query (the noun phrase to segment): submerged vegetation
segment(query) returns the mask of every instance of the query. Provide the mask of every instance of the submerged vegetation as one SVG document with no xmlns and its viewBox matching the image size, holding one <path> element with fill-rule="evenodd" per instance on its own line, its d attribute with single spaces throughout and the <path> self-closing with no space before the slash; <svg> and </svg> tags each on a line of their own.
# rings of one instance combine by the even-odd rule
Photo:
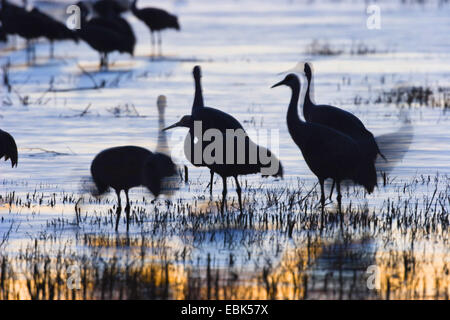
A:
<svg viewBox="0 0 450 320">
<path fill-rule="evenodd" d="M 376 98 L 375 103 L 381 103 L 394 104 L 400 106 L 406 106 L 410 107 L 417 106 L 421 107 L 424 106 L 441 108 L 445 109 L 450 108 L 450 88 L 438 86 L 439 87 L 434 88 L 427 86 L 405 86 L 407 87 L 399 86 L 401 87 L 396 87 L 388 91 L 384 91 Z"/>
<path fill-rule="evenodd" d="M 407 183 L 396 184 L 394 193 L 380 206 L 367 206 L 366 202 L 348 203 L 341 217 L 332 209 L 321 216 L 316 188 L 308 190 L 299 180 L 295 188 L 284 187 L 268 189 L 262 198 L 256 186 L 248 185 L 244 202 L 249 212 L 243 217 L 239 215 L 236 200 L 231 200 L 229 213 L 221 215 L 218 202 L 198 199 L 192 204 L 183 200 L 150 202 L 145 197 L 133 202 L 131 224 L 136 232 L 128 234 L 111 233 L 114 217 L 111 200 L 102 200 L 102 210 L 86 215 L 87 207 L 81 208 L 79 225 L 74 228 L 74 213 L 49 220 L 40 237 L 32 240 L 16 254 L 0 253 L 0 298 L 5 299 L 305 299 L 313 298 L 368 299 L 431 299 L 448 299 L 450 292 L 450 252 L 448 247 L 450 218 L 449 176 L 418 176 Z M 1 223 L 8 223 L 13 211 L 50 207 L 58 211 L 77 202 L 76 196 L 65 194 L 46 195 L 37 192 L 22 199 L 11 193 L 1 198 L 13 210 L 3 218 Z M 348 186 L 345 192 L 352 196 L 365 197 L 356 187 Z M 97 199 L 91 198 L 87 202 L 100 204 Z M 430 190 L 421 196 L 418 190 Z"/>
</svg>

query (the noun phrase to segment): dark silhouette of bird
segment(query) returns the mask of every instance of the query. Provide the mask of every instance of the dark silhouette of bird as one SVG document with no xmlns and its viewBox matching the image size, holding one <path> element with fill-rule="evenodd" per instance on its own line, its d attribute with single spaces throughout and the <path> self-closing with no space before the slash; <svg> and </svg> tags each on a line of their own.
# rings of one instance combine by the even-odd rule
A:
<svg viewBox="0 0 450 320">
<path fill-rule="evenodd" d="M 336 183 L 338 208 L 341 214 L 341 201 L 342 197 L 340 187 L 341 181 L 349 179 L 358 184 L 364 186 L 368 193 L 372 192 L 377 183 L 376 171 L 373 160 L 368 159 L 357 142 L 349 136 L 330 127 L 312 122 L 306 122 L 300 119 L 298 112 L 298 103 L 300 91 L 300 81 L 296 75 L 292 74 L 288 74 L 282 81 L 272 86 L 272 88 L 282 85 L 285 85 L 291 88 L 292 94 L 287 114 L 287 124 L 290 135 L 300 149 L 307 164 L 310 169 L 318 178 L 321 189 L 321 194 L 322 214 L 324 211 L 325 202 L 324 185 L 324 181 L 329 178 L 333 179 Z"/>
<path fill-rule="evenodd" d="M 120 16 L 122 13 L 126 11 L 126 8 L 122 7 L 118 2 L 109 0 L 101 0 L 94 3 L 93 8 L 101 18 L 99 22 L 117 32 L 121 33 L 123 36 L 123 41 L 126 43 L 128 50 L 132 54 L 134 54 L 134 50 L 136 43 L 136 38 L 133 30 L 130 24 L 125 19 Z M 91 19 L 95 21 L 97 18 Z"/>
<path fill-rule="evenodd" d="M 270 175 L 275 177 L 283 175 L 283 169 L 281 163 L 271 151 L 254 143 L 248 136 L 241 124 L 234 117 L 215 108 L 194 106 L 192 109 L 192 114 L 183 116 L 180 121 L 164 129 L 167 130 L 177 127 L 184 127 L 189 128 L 189 134 L 186 140 L 184 149 L 186 158 L 195 166 L 208 167 L 213 174 L 216 173 L 222 177 L 223 185 L 223 198 L 221 209 L 223 213 L 227 192 L 227 178 L 232 177 L 235 179 L 239 205 L 241 214 L 243 214 L 241 187 L 238 180 L 238 175 L 244 175 L 261 173 L 264 177 Z M 215 129 L 219 136 L 209 143 L 203 143 L 203 134 L 210 129 Z M 233 139 L 233 146 L 227 144 L 227 130 L 230 130 L 238 136 Z M 213 158 L 208 160 L 204 156 L 206 151 L 210 151 Z M 202 125 L 200 132 L 194 128 L 194 123 Z M 212 145 L 219 141 L 216 149 L 211 151 Z M 201 68 L 194 68 L 194 78 L 199 70 Z M 199 140 L 202 141 L 200 150 L 197 146 Z M 200 89 L 197 85 L 196 97 L 199 98 L 197 94 Z M 263 159 L 264 155 L 268 159 Z M 221 137 L 222 143 L 219 140 Z"/>
<path fill-rule="evenodd" d="M 78 2 L 78 6 L 80 7 L 81 15 L 81 28 L 77 32 L 78 36 L 87 43 L 95 50 L 99 52 L 100 56 L 100 69 L 108 70 L 108 54 L 115 51 L 119 51 L 121 53 L 128 53 L 133 56 L 133 51 L 127 38 L 123 33 L 113 29 L 113 26 L 116 25 L 107 19 L 101 17 L 97 17 L 89 20 L 86 19 L 89 13 L 87 6 L 83 2 Z"/>
<path fill-rule="evenodd" d="M 157 8 L 150 7 L 138 9 L 136 5 L 138 0 L 133 0 L 131 7 L 132 13 L 140 20 L 147 25 L 149 29 L 151 34 L 152 56 L 153 56 L 153 49 L 155 45 L 154 32 L 156 32 L 158 36 L 159 51 L 159 55 L 162 55 L 162 44 L 161 31 L 165 29 L 173 29 L 180 30 L 180 25 L 179 25 L 177 16 L 171 14 L 164 10 Z"/>
<path fill-rule="evenodd" d="M 18 36 L 19 24 L 21 20 L 26 14 L 26 10 L 23 8 L 4 0 L 1 1 L 0 20 L 2 23 L 2 27 L 4 32 L 8 35 Z M 27 49 L 27 55 L 29 52 Z"/>
<path fill-rule="evenodd" d="M 36 8 L 33 8 L 30 14 L 34 15 L 39 22 L 41 26 L 43 32 L 43 36 L 49 40 L 50 44 L 50 58 L 54 58 L 54 42 L 64 40 L 70 40 L 74 41 L 78 43 L 78 38 L 75 32 L 66 27 L 66 25 L 55 19 L 47 14 L 42 12 Z"/>
<path fill-rule="evenodd" d="M 176 166 L 169 156 L 159 153 L 154 153 L 146 149 L 135 146 L 124 146 L 107 149 L 99 153 L 94 159 L 91 165 L 91 174 L 97 189 L 94 195 L 98 196 L 107 192 L 110 187 L 114 189 L 118 198 L 117 216 L 115 230 L 117 231 L 122 209 L 120 195 L 121 191 L 124 190 L 126 195 L 126 205 L 125 209 L 127 220 L 127 232 L 129 228 L 130 208 L 129 189 L 139 186 L 145 186 L 156 197 L 166 192 L 165 187 L 164 180 L 176 174 Z"/>
<path fill-rule="evenodd" d="M 343 133 L 351 137 L 359 144 L 362 151 L 371 160 L 376 161 L 377 155 L 379 155 L 386 161 L 385 157 L 381 152 L 373 135 L 364 125 L 361 120 L 351 113 L 342 109 L 328 105 L 317 105 L 312 101 L 310 93 L 312 84 L 312 69 L 309 63 L 304 63 L 304 70 L 308 83 L 303 105 L 303 114 L 307 122 L 312 122 L 321 124 L 330 127 Z M 331 198 L 335 183 L 333 182 L 330 194 L 330 200 Z"/>
<path fill-rule="evenodd" d="M 5 32 L 12 35 L 18 35 L 27 40 L 27 63 L 30 64 L 34 63 L 36 58 L 33 42 L 38 38 L 44 36 L 44 27 L 37 16 L 18 6 L 12 4 L 5 0 L 2 0 L 2 8 L 0 12 L 0 19 Z"/>
<path fill-rule="evenodd" d="M 5 162 L 6 161 L 10 159 L 12 167 L 16 166 L 17 168 L 18 158 L 18 152 L 16 143 L 14 139 L 9 133 L 2 130 L 0 130 L 0 159 L 4 157 Z"/>
<path fill-rule="evenodd" d="M 28 12 L 23 8 L 7 1 L 6 0 L 2 0 L 1 2 L 0 19 L 1 23 L 2 21 L 2 26 L 6 33 L 12 35 L 17 35 L 19 30 L 19 25 L 21 21 L 20 18 L 25 17 Z"/>
</svg>

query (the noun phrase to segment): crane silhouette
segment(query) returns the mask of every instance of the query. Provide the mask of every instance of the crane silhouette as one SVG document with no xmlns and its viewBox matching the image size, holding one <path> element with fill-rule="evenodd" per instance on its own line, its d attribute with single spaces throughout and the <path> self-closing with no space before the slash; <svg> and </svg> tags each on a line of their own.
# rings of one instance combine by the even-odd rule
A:
<svg viewBox="0 0 450 320">
<path fill-rule="evenodd" d="M 133 0 L 131 7 L 132 13 L 140 20 L 147 25 L 150 31 L 151 35 L 151 40 L 152 52 L 151 56 L 153 56 L 153 50 L 155 45 L 154 32 L 156 32 L 158 36 L 159 51 L 159 55 L 162 56 L 162 44 L 161 31 L 165 29 L 173 29 L 180 30 L 180 25 L 179 25 L 177 16 L 171 14 L 164 10 L 157 8 L 150 7 L 138 9 L 136 5 L 138 0 Z"/>
<path fill-rule="evenodd" d="M 322 213 L 324 212 L 325 202 L 324 181 L 329 178 L 333 179 L 336 183 L 338 207 L 339 213 L 341 213 L 341 200 L 342 198 L 340 186 L 341 181 L 349 179 L 358 184 L 364 186 L 368 193 L 371 193 L 377 184 L 377 177 L 373 159 L 369 159 L 364 153 L 358 143 L 353 139 L 347 135 L 330 127 L 325 126 L 314 122 L 306 122 L 300 119 L 298 112 L 298 103 L 300 91 L 300 80 L 295 74 L 288 74 L 282 81 L 272 86 L 272 88 L 282 85 L 285 85 L 291 88 L 292 92 L 287 114 L 287 124 L 290 135 L 300 149 L 307 164 L 310 169 L 318 178 L 321 189 L 321 195 Z"/>
<path fill-rule="evenodd" d="M 54 41 L 63 40 L 72 40 L 78 43 L 78 38 L 75 32 L 67 28 L 64 24 L 50 16 L 42 12 L 36 8 L 33 8 L 30 14 L 34 15 L 36 19 L 40 24 L 43 32 L 42 36 L 48 39 L 50 43 L 50 58 L 54 58 Z"/>
<path fill-rule="evenodd" d="M 19 29 L 20 29 L 19 24 L 20 26 L 21 19 L 27 15 L 27 11 L 23 8 L 4 0 L 1 1 L 0 20 L 2 23 L 2 27 L 6 34 L 14 35 L 18 35 Z"/>
<path fill-rule="evenodd" d="M 44 36 L 45 31 L 42 23 L 39 17 L 23 8 L 10 3 L 6 0 L 2 0 L 2 7 L 0 11 L 0 19 L 5 32 L 12 35 L 18 35 L 26 40 L 27 44 L 27 64 L 29 65 L 35 62 L 36 57 L 33 42 L 38 38 Z"/>
<path fill-rule="evenodd" d="M 17 167 L 18 159 L 18 152 L 16 143 L 14 139 L 8 132 L 1 130 L 0 131 L 0 160 L 2 157 L 6 161 L 10 159 L 12 167 Z"/>
<path fill-rule="evenodd" d="M 312 69 L 309 63 L 304 63 L 304 70 L 308 83 L 303 105 L 303 114 L 306 121 L 321 124 L 330 127 L 347 135 L 354 139 L 359 145 L 362 152 L 372 161 L 376 161 L 377 155 L 379 155 L 386 161 L 385 157 L 381 152 L 373 135 L 364 125 L 361 120 L 351 113 L 342 109 L 328 105 L 317 105 L 312 101 L 310 92 L 312 84 Z M 333 183 L 330 194 L 330 199 L 332 194 L 334 185 L 334 180 Z"/>
<path fill-rule="evenodd" d="M 163 180 L 177 174 L 176 166 L 172 161 L 170 157 L 164 154 L 153 152 L 143 148 L 135 146 L 122 146 L 104 150 L 97 155 L 92 162 L 91 167 L 91 174 L 95 184 L 96 188 L 94 195 L 99 196 L 107 192 L 110 187 L 114 189 L 118 199 L 118 203 L 115 229 L 117 232 L 122 208 L 120 194 L 123 189 L 125 191 L 126 199 L 126 205 L 125 209 L 127 221 L 127 231 L 129 230 L 130 210 L 129 189 L 139 186 L 145 186 L 156 197 L 165 192 Z"/>
<path fill-rule="evenodd" d="M 186 158 L 195 166 L 208 167 L 213 174 L 216 173 L 222 177 L 223 185 L 223 200 L 221 206 L 221 211 L 223 214 L 227 191 L 227 178 L 232 176 L 235 180 L 237 194 L 241 214 L 243 214 L 242 199 L 242 190 L 238 178 L 241 175 L 255 174 L 260 173 L 265 177 L 269 175 L 276 177 L 283 175 L 283 168 L 279 160 L 272 154 L 270 150 L 256 144 L 249 138 L 241 124 L 232 116 L 217 109 L 204 106 L 202 107 L 194 106 L 192 110 L 192 114 L 183 116 L 180 121 L 164 129 L 167 130 L 177 127 L 184 127 L 189 128 L 189 134 L 186 140 L 184 149 Z M 207 161 L 203 156 L 206 150 L 210 150 L 213 142 L 201 145 L 201 151 L 200 159 L 196 159 L 198 152 L 196 146 L 199 140 L 203 139 L 203 133 L 210 129 L 214 129 L 220 132 L 220 136 L 215 138 L 214 143 L 221 138 L 222 142 L 227 141 L 227 129 L 234 133 L 238 133 L 242 136 L 233 138 L 233 144 L 223 143 L 213 152 L 215 156 L 219 155 L 219 160 Z M 194 123 L 201 124 L 201 129 L 200 135 L 194 127 Z M 231 155 L 232 159 L 223 160 L 224 155 Z M 275 165 L 276 170 L 271 171 L 271 164 Z M 261 155 L 265 155 L 268 157 L 266 162 Z M 265 174 L 264 168 L 272 172 Z M 194 68 L 194 79 L 196 72 L 199 68 Z M 196 90 L 196 96 L 199 97 L 197 94 L 200 91 Z M 201 89 L 197 85 L 196 89 Z"/>
<path fill-rule="evenodd" d="M 78 36 L 87 43 L 95 50 L 99 52 L 100 56 L 100 70 L 108 70 L 108 54 L 114 51 L 118 51 L 121 53 L 128 53 L 133 56 L 133 48 L 131 47 L 126 35 L 116 29 L 117 25 L 106 18 L 98 17 L 88 20 L 87 19 L 88 14 L 89 14 L 87 6 L 82 2 L 78 2 L 78 6 L 80 7 L 81 15 L 81 29 L 77 30 Z"/>
<path fill-rule="evenodd" d="M 105 27 L 108 27 L 117 32 L 123 34 L 123 41 L 126 42 L 128 50 L 133 54 L 136 43 L 136 38 L 133 30 L 131 26 L 128 21 L 120 16 L 126 10 L 120 4 L 115 1 L 107 0 L 101 0 L 94 3 L 93 8 L 98 14 L 101 18 L 99 23 L 103 23 Z M 96 21 L 95 18 L 91 20 Z"/>
</svg>

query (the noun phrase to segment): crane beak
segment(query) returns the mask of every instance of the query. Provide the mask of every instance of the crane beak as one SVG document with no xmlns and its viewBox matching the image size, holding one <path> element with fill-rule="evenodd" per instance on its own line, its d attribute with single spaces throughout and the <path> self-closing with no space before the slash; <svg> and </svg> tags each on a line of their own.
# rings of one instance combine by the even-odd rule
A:
<svg viewBox="0 0 450 320">
<path fill-rule="evenodd" d="M 174 124 L 163 129 L 162 130 L 162 131 L 166 131 L 176 127 L 182 126 L 180 124 L 180 122 L 178 122 Z"/>
<path fill-rule="evenodd" d="M 273 85 L 271 88 L 274 88 L 285 84 L 284 81 L 284 80 L 281 81 Z"/>
</svg>

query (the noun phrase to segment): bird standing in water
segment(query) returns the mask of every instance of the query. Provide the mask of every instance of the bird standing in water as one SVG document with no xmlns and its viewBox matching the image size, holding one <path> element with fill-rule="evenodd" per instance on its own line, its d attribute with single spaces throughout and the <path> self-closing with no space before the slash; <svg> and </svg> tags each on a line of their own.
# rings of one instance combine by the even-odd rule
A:
<svg viewBox="0 0 450 320">
<path fill-rule="evenodd" d="M 339 213 L 341 213 L 341 201 L 342 197 L 340 187 L 341 181 L 349 179 L 360 185 L 364 186 L 367 192 L 371 193 L 376 185 L 377 181 L 376 172 L 373 160 L 368 159 L 357 142 L 350 137 L 332 128 L 319 124 L 311 122 L 306 122 L 301 120 L 298 113 L 298 104 L 300 92 L 300 81 L 296 75 L 292 74 L 288 74 L 285 79 L 272 86 L 272 88 L 283 85 L 290 87 L 292 92 L 287 114 L 287 124 L 290 135 L 300 149 L 307 164 L 310 169 L 318 178 L 321 189 L 321 193 L 322 215 L 324 211 L 325 204 L 324 181 L 328 178 L 333 179 L 336 183 L 338 207 Z"/>
<path fill-rule="evenodd" d="M 132 13 L 140 20 L 147 25 L 150 31 L 151 35 L 151 40 L 152 52 L 151 56 L 154 56 L 153 50 L 155 46 L 154 32 L 156 32 L 158 36 L 159 54 L 161 57 L 162 53 L 162 44 L 161 31 L 165 29 L 174 29 L 178 31 L 180 30 L 180 25 L 179 25 L 177 16 L 171 14 L 164 10 L 157 8 L 150 7 L 146 8 L 138 9 L 137 6 L 137 0 L 133 0 L 131 8 Z"/>
<path fill-rule="evenodd" d="M 188 137 L 185 141 L 185 157 L 195 166 L 205 166 L 209 168 L 212 174 L 217 173 L 222 177 L 223 185 L 221 212 L 223 213 L 226 200 L 227 190 L 227 178 L 232 177 L 235 179 L 239 205 L 241 214 L 243 214 L 242 197 L 242 190 L 238 178 L 239 175 L 243 175 L 261 173 L 264 177 L 270 175 L 275 177 L 283 175 L 283 169 L 279 160 L 267 149 L 256 144 L 249 138 L 241 124 L 232 116 L 217 109 L 204 106 L 200 107 L 201 102 L 194 102 L 191 115 L 186 115 L 178 122 L 164 129 L 167 130 L 177 127 L 184 127 L 189 128 L 189 133 Z M 212 129 L 220 135 L 215 137 L 215 140 L 207 144 L 201 143 L 200 148 L 195 145 L 200 141 L 206 140 L 203 136 L 209 129 Z M 194 68 L 194 78 L 196 78 L 196 92 L 194 100 L 200 101 L 201 93 L 201 89 L 199 85 L 199 77 L 195 77 L 199 74 L 200 68 Z M 230 132 L 237 135 L 233 140 L 233 146 L 227 146 L 227 136 Z M 212 161 L 205 159 L 204 155 L 206 151 L 214 153 Z M 220 140 L 223 142 L 216 148 L 212 148 L 213 144 Z M 195 125 L 201 125 L 200 132 L 195 131 Z"/>
<path fill-rule="evenodd" d="M 111 52 L 118 51 L 121 53 L 128 53 L 133 56 L 134 47 L 131 46 L 127 36 L 124 32 L 115 28 L 117 25 L 106 18 L 98 17 L 88 20 L 87 17 L 89 13 L 87 6 L 80 1 L 77 5 L 81 8 L 81 28 L 77 32 L 78 36 L 87 43 L 100 54 L 100 70 L 108 70 L 108 56 Z"/>
<path fill-rule="evenodd" d="M 309 63 L 304 63 L 304 71 L 308 82 L 303 104 L 303 114 L 306 121 L 323 125 L 332 128 L 345 134 L 351 137 L 358 143 L 360 148 L 364 155 L 368 157 L 368 161 L 376 161 L 377 155 L 379 155 L 386 160 L 386 159 L 379 149 L 378 145 L 373 135 L 364 125 L 361 120 L 351 113 L 342 109 L 328 105 L 318 105 L 313 102 L 311 98 L 312 76 L 312 69 Z M 330 199 L 332 194 L 335 182 L 333 180 L 333 183 L 330 194 Z"/>
<path fill-rule="evenodd" d="M 101 152 L 95 157 L 91 165 L 91 174 L 97 189 L 93 195 L 99 196 L 107 192 L 110 187 L 114 189 L 118 198 L 117 215 L 115 229 L 117 232 L 122 208 L 120 194 L 123 189 L 125 191 L 126 199 L 126 205 L 125 209 L 127 220 L 127 231 L 129 230 L 130 212 L 129 189 L 139 186 L 144 186 L 150 190 L 155 197 L 165 192 L 164 187 L 163 180 L 177 174 L 176 166 L 169 156 L 159 153 L 154 153 L 146 149 L 135 146 L 123 146 L 108 149 Z"/>
</svg>

